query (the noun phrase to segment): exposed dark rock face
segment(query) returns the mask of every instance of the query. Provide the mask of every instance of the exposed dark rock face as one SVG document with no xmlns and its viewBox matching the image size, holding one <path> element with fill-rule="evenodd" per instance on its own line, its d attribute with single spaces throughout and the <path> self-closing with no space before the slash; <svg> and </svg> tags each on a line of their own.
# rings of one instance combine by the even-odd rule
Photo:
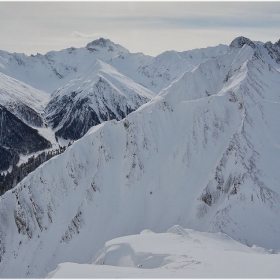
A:
<svg viewBox="0 0 280 280">
<path fill-rule="evenodd" d="M 42 127 L 44 123 L 43 122 L 42 118 L 36 111 L 25 104 L 24 104 L 20 102 L 13 102 L 6 104 L 6 106 L 4 107 L 8 108 L 9 111 L 25 122 L 31 125 L 38 127 Z"/>
<path fill-rule="evenodd" d="M 61 111 L 56 118 L 60 118 L 67 114 L 70 116 L 67 118 L 62 128 L 58 130 L 55 134 L 56 136 L 61 137 L 65 139 L 69 139 L 76 140 L 82 137 L 92 126 L 100 124 L 99 118 L 96 113 L 89 105 L 87 99 L 83 99 L 85 100 L 81 100 L 75 104 L 71 104 L 71 109 L 67 111 L 65 110 Z"/>
<path fill-rule="evenodd" d="M 120 120 L 128 114 L 134 110 L 128 107 L 127 106 L 125 112 L 116 103 L 116 110 L 119 116 L 116 115 L 108 106 L 104 105 L 107 111 L 103 113 L 99 112 L 99 116 L 91 106 L 91 102 L 88 98 L 82 99 L 76 102 L 72 99 L 75 95 L 73 93 L 72 97 L 68 96 L 64 96 L 59 102 L 60 106 L 58 106 L 57 100 L 53 100 L 48 106 L 50 108 L 53 106 L 55 106 L 57 110 L 55 114 L 50 117 L 45 118 L 51 124 L 54 129 L 58 127 L 62 123 L 63 123 L 62 127 L 56 131 L 55 135 L 62 138 L 67 139 L 76 140 L 84 136 L 91 127 L 99 124 L 103 121 L 114 119 Z"/>
</svg>

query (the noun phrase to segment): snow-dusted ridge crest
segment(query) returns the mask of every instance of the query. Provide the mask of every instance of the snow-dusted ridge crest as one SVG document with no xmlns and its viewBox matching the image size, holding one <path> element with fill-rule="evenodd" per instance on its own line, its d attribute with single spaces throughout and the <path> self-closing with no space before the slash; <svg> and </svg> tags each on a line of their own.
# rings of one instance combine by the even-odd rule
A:
<svg viewBox="0 0 280 280">
<path fill-rule="evenodd" d="M 276 58 L 269 56 L 265 49 L 260 47 L 258 53 L 250 45 L 245 44 L 238 48 L 228 48 L 226 52 L 205 61 L 191 71 L 187 72 L 153 99 L 119 121 L 108 121 L 92 128 L 61 155 L 52 159 L 30 174 L 15 188 L 1 197 L 0 210 L 1 265 L 0 272 L 1 277 L 43 277 L 63 262 L 89 263 L 106 241 L 116 237 L 138 233 L 147 228 L 156 232 L 164 232 L 175 224 L 201 231 L 222 232 L 249 246 L 257 245 L 269 249 L 279 249 L 279 220 L 280 204 L 279 183 L 280 131 L 279 127 L 280 79 Z"/>
</svg>

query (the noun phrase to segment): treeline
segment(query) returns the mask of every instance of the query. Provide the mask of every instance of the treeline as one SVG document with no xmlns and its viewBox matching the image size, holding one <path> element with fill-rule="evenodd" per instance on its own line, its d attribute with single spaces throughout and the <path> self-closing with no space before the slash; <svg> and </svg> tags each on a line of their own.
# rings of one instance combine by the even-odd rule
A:
<svg viewBox="0 0 280 280">
<path fill-rule="evenodd" d="M 6 175 L 2 174 L 0 176 L 0 195 L 2 195 L 7 191 L 11 189 L 17 185 L 24 178 L 42 164 L 47 161 L 53 157 L 62 153 L 66 150 L 66 146 L 62 147 L 60 145 L 59 149 L 54 150 L 46 152 L 45 151 L 41 153 L 37 156 L 33 156 L 29 158 L 27 162 L 20 165 L 19 166 L 13 165 L 12 171 L 7 173 Z"/>
</svg>

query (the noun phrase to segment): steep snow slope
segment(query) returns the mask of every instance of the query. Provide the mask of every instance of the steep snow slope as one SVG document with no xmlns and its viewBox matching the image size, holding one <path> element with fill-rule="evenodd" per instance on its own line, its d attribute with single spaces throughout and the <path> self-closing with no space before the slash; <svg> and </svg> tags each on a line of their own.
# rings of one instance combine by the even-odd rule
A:
<svg viewBox="0 0 280 280">
<path fill-rule="evenodd" d="M 280 118 L 279 101 L 280 73 L 247 43 L 239 47 L 230 47 L 225 54 L 206 61 L 191 71 L 186 73 L 151 101 L 144 105 L 121 121 L 109 121 L 92 128 L 83 138 L 77 141 L 63 154 L 50 160 L 27 177 L 15 188 L 1 197 L 0 208 L 1 257 L 0 276 L 5 277 L 42 277 L 62 262 L 89 262 L 106 241 L 115 237 L 136 233 L 146 228 L 161 232 L 176 224 L 202 231 L 223 232 L 247 245 L 255 244 L 270 249 L 280 249 L 279 235 L 280 231 L 279 219 L 280 203 L 279 187 L 280 130 L 278 122 Z"/>
<path fill-rule="evenodd" d="M 280 270 L 279 265 L 280 255 L 257 246 L 250 248 L 232 239 L 227 235 L 220 233 L 204 233 L 188 229 L 184 229 L 179 226 L 174 226 L 165 233 L 157 234 L 149 230 L 145 230 L 137 235 L 127 236 L 108 241 L 103 248 L 95 257 L 92 264 L 82 264 L 66 263 L 60 264 L 56 270 L 48 274 L 48 278 L 149 278 L 274 278 L 279 276 Z"/>
<path fill-rule="evenodd" d="M 50 94 L 43 91 L 38 90 L 30 86 L 12 78 L 4 74 L 0 73 L 0 104 L 4 106 L 11 112 L 19 118 L 24 122 L 29 125 L 36 126 L 40 127 L 43 126 L 43 121 L 42 116 L 44 112 L 44 109 L 50 100 Z"/>
<path fill-rule="evenodd" d="M 51 126 L 55 129 L 57 136 L 67 139 L 79 139 L 87 132 L 89 128 L 102 122 L 113 119 L 121 120 L 128 114 L 136 109 L 154 97 L 154 93 L 143 87 L 137 84 L 117 71 L 117 70 L 98 59 L 87 69 L 77 77 L 61 88 L 56 91 L 52 94 L 52 99 L 46 108 L 46 118 Z"/>
</svg>

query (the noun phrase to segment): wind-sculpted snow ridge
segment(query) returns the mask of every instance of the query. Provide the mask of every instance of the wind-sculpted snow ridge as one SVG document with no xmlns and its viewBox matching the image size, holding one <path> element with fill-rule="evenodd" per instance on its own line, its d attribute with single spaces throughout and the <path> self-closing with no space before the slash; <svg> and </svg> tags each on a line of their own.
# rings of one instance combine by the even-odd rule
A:
<svg viewBox="0 0 280 280">
<path fill-rule="evenodd" d="M 87 69 L 75 79 L 71 80 L 68 84 L 56 91 L 52 95 L 52 99 L 46 108 L 46 119 L 55 131 L 55 133 L 58 137 L 62 137 L 66 139 L 80 139 L 92 126 L 100 124 L 101 122 L 113 119 L 121 120 L 128 114 L 135 110 L 139 107 L 153 98 L 155 94 L 147 89 L 137 84 L 125 76 L 109 65 L 99 60 L 97 60 Z"/>
<path fill-rule="evenodd" d="M 67 263 L 59 264 L 57 269 L 49 273 L 47 278 L 131 278 L 237 278 L 277 278 L 280 272 L 279 263 L 280 259 L 280 255 L 272 251 L 256 246 L 250 248 L 230 238 L 228 235 L 220 233 L 210 233 L 200 232 L 188 229 L 184 229 L 177 225 L 172 227 L 165 233 L 155 233 L 149 230 L 144 230 L 140 234 L 122 237 L 108 241 L 102 249 L 94 258 L 90 264 Z"/>
<path fill-rule="evenodd" d="M 0 208 L 0 252 L 1 260 L 0 277 L 44 277 L 62 262 L 88 263 L 109 239 L 136 233 L 148 228 L 156 232 L 164 232 L 174 224 L 202 231 L 221 232 L 249 246 L 257 245 L 268 249 L 280 249 L 280 228 L 279 221 L 280 201 L 279 186 L 280 130 L 279 126 L 280 74 L 262 53 L 245 44 L 237 48 L 228 48 L 226 53 L 205 61 L 191 71 L 185 73 L 153 99 L 119 121 L 108 121 L 90 129 L 86 135 L 76 142 L 62 154 L 48 161 L 28 176 L 12 190 L 1 197 Z"/>
</svg>

